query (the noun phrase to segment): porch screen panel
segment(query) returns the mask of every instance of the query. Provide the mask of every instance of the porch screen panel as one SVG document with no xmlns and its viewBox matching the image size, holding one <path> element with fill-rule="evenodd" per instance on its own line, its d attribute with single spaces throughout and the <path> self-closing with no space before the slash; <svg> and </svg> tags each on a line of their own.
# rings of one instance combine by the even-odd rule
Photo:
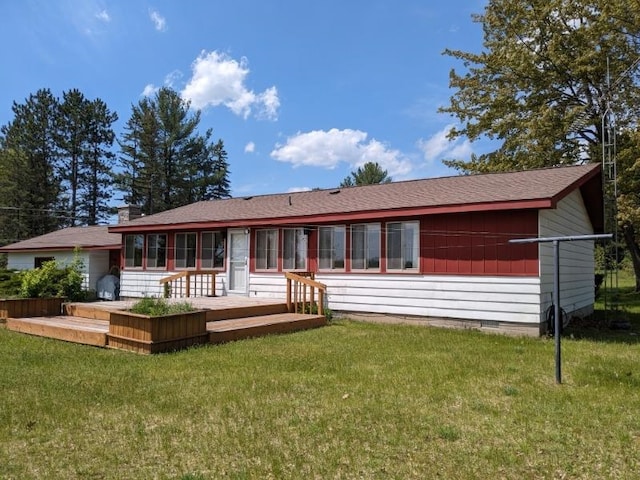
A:
<svg viewBox="0 0 640 480">
<path fill-rule="evenodd" d="M 283 229 L 283 269 L 288 270 L 306 270 L 307 260 L 307 235 L 304 234 L 304 229 L 301 228 L 297 229 Z"/>
<path fill-rule="evenodd" d="M 276 229 L 266 229 L 256 231 L 256 269 L 263 270 L 272 270 L 278 268 L 277 262 L 278 256 L 278 242 L 277 244 L 278 232 Z"/>
<path fill-rule="evenodd" d="M 176 234 L 175 241 L 175 260 L 176 268 L 195 268 L 196 264 L 196 257 L 197 235 L 194 233 L 187 233 L 183 234 Z"/>
<path fill-rule="evenodd" d="M 345 269 L 345 263 L 346 229 L 342 226 L 334 227 L 319 227 L 319 268 L 327 270 L 334 269 Z"/>
<path fill-rule="evenodd" d="M 162 268 L 166 267 L 166 234 L 149 234 L 147 237 L 147 268 Z"/>
<path fill-rule="evenodd" d="M 134 235 L 125 235 L 125 267 L 133 268 L 142 267 L 144 237 L 140 234 L 136 234 Z"/>
<path fill-rule="evenodd" d="M 351 227 L 352 231 L 351 258 L 351 266 L 352 270 L 365 269 L 378 269 L 380 265 L 380 224 L 366 224 L 364 225 L 354 225 Z"/>
<path fill-rule="evenodd" d="M 394 222 L 387 224 L 387 269 L 392 270 L 418 269 L 419 247 L 419 222 Z"/>
<path fill-rule="evenodd" d="M 224 242 L 224 235 L 220 232 L 204 232 L 201 236 L 201 262 L 202 268 L 209 269 L 218 269 L 224 267 L 224 259 L 225 255 Z"/>
</svg>

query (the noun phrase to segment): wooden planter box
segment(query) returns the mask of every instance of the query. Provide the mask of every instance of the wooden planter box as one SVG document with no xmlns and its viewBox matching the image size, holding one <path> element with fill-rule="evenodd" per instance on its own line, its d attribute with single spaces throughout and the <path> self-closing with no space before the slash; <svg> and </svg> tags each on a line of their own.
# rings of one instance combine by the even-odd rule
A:
<svg viewBox="0 0 640 480">
<path fill-rule="evenodd" d="M 115 311 L 110 314 L 109 331 L 107 338 L 107 346 L 114 348 L 128 350 L 145 354 L 165 352 L 179 350 L 194 345 L 208 342 L 208 333 L 206 327 L 206 311 L 199 311 L 154 317 L 123 311 Z"/>
<path fill-rule="evenodd" d="M 53 316 L 61 315 L 62 305 L 65 300 L 65 298 L 27 298 L 0 300 L 0 318 L 4 319 L 11 318 L 25 318 L 30 317 Z"/>
</svg>

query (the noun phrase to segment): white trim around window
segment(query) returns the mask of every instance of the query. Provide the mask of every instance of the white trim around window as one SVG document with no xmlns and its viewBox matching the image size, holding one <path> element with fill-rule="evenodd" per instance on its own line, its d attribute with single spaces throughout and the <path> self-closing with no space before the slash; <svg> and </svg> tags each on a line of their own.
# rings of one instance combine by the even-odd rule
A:
<svg viewBox="0 0 640 480">
<path fill-rule="evenodd" d="M 142 268 L 143 264 L 144 235 L 140 234 L 131 234 L 127 235 L 124 235 L 124 264 L 125 268 Z"/>
<path fill-rule="evenodd" d="M 418 270 L 419 266 L 419 221 L 411 222 L 390 222 L 386 224 L 386 247 L 387 271 L 398 270 Z"/>
<path fill-rule="evenodd" d="M 210 231 L 206 232 L 202 232 L 200 236 L 201 269 L 210 269 L 223 270 L 226 252 L 225 251 L 225 233 L 220 231 Z"/>
<path fill-rule="evenodd" d="M 146 268 L 151 269 L 166 269 L 167 265 L 167 234 L 147 234 L 146 257 Z"/>
<path fill-rule="evenodd" d="M 308 262 L 308 236 L 305 232 L 305 228 L 285 228 L 282 230 L 283 238 L 283 270 L 290 271 L 306 271 Z"/>
<path fill-rule="evenodd" d="M 361 224 L 351 225 L 351 271 L 366 270 L 372 271 L 375 270 L 380 271 L 381 239 L 381 225 L 379 223 Z"/>
<path fill-rule="evenodd" d="M 345 271 L 346 235 L 346 226 L 324 226 L 318 228 L 318 264 L 319 270 L 329 271 L 334 270 Z"/>
<path fill-rule="evenodd" d="M 199 236 L 194 232 L 190 232 L 186 233 L 175 233 L 175 269 L 196 269 L 197 237 Z"/>
<path fill-rule="evenodd" d="M 256 231 L 255 262 L 255 269 L 261 271 L 274 270 L 278 270 L 278 229 L 261 229 Z"/>
</svg>

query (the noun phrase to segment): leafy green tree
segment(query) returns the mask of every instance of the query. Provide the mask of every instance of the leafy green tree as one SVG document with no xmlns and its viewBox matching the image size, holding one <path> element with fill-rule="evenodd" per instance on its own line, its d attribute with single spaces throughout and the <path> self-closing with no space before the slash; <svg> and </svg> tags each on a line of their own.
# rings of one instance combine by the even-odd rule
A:
<svg viewBox="0 0 640 480">
<path fill-rule="evenodd" d="M 366 162 L 363 167 L 359 167 L 348 176 L 341 182 L 340 187 L 344 187 L 368 185 L 389 183 L 393 180 L 388 175 L 387 170 L 383 170 L 381 166 L 376 162 Z"/>
<path fill-rule="evenodd" d="M 640 87 L 637 67 L 640 54 L 640 10 L 637 3 L 624 0 L 595 0 L 590 2 L 569 0 L 489 0 L 483 14 L 473 16 L 474 21 L 482 24 L 484 35 L 483 49 L 480 54 L 448 49 L 445 54 L 462 61 L 464 72 L 450 71 L 450 86 L 456 91 L 442 111 L 457 118 L 461 126 L 450 131 L 450 138 L 465 136 L 472 141 L 485 137 L 498 141 L 499 145 L 495 151 L 463 161 L 452 158 L 444 163 L 466 173 L 537 168 L 602 160 L 602 142 L 610 142 L 606 135 L 609 128 L 615 128 L 620 137 L 632 138 L 640 115 Z M 637 224 L 631 215 L 622 219 L 628 249 L 639 267 Z M 630 194 L 633 182 L 626 178 L 633 170 L 618 168 L 622 197 Z M 638 151 L 637 146 L 627 142 L 622 148 Z M 636 285 L 640 290 L 640 269 L 636 269 Z M 630 169 L 634 163 L 627 159 L 626 165 Z M 614 116 L 605 115 L 609 106 Z"/>
<path fill-rule="evenodd" d="M 192 112 L 189 103 L 185 101 L 174 91 L 168 88 L 161 88 L 153 98 L 145 98 L 132 108 L 132 114 L 125 127 L 125 132 L 120 142 L 122 174 L 117 177 L 118 188 L 124 192 L 124 202 L 141 205 L 143 213 L 151 214 L 184 205 L 195 201 L 228 196 L 228 167 L 222 141 L 211 143 L 211 130 L 207 131 L 205 135 L 201 135 L 196 131 L 200 121 L 200 111 Z"/>
<path fill-rule="evenodd" d="M 20 104 L 14 102 L 12 108 L 14 119 L 0 129 L 0 161 L 3 179 L 0 183 L 0 222 L 3 240 L 15 241 L 50 232 L 58 228 L 64 215 L 59 202 L 60 184 L 56 167 L 59 157 L 59 149 L 57 141 L 57 127 L 58 102 L 49 89 L 42 89 L 28 97 L 24 103 Z"/>
</svg>

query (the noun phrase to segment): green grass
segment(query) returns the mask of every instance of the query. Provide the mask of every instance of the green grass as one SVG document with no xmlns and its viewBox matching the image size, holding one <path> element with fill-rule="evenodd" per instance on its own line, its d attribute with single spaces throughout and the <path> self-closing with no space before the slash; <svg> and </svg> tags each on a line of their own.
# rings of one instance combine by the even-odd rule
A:
<svg viewBox="0 0 640 480">
<path fill-rule="evenodd" d="M 56 478 L 265 479 L 338 478 L 457 479 L 638 478 L 640 467 L 640 374 L 637 330 L 612 334 L 594 327 L 592 335 L 563 339 L 563 385 L 554 384 L 554 340 L 510 337 L 444 329 L 337 321 L 322 329 L 199 348 L 163 355 L 141 356 L 32 337 L 0 329 L 0 479 Z M 630 315 L 637 315 L 637 295 L 628 295 Z"/>
</svg>

